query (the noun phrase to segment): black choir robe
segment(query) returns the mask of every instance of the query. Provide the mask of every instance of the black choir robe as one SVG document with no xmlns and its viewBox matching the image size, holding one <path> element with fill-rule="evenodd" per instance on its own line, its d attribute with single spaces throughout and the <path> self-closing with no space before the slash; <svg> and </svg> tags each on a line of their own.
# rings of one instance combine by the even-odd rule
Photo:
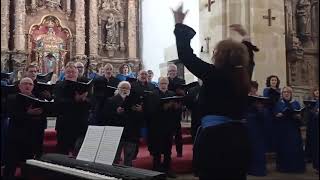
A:
<svg viewBox="0 0 320 180">
<path fill-rule="evenodd" d="M 275 105 L 274 114 L 275 115 L 282 112 L 284 116 L 280 117 L 275 117 L 274 123 L 275 143 L 275 149 L 277 154 L 276 167 L 278 171 L 283 172 L 287 172 L 302 173 L 305 171 L 305 167 L 303 146 L 301 133 L 300 129 L 301 123 L 301 119 L 297 119 L 294 115 L 295 114 L 294 110 L 298 110 L 301 108 L 299 102 L 294 100 L 288 101 L 282 99 Z"/>
<path fill-rule="evenodd" d="M 27 111 L 29 104 L 24 103 L 24 101 L 19 94 L 15 94 L 8 97 L 8 117 L 10 118 L 8 130 L 8 137 L 6 149 L 6 157 L 5 155 L 6 167 L 5 174 L 10 176 L 14 175 L 15 169 L 18 162 L 34 157 L 34 155 L 40 155 L 42 147 L 43 133 L 43 126 L 45 118 L 43 113 L 39 115 L 32 115 L 27 113 Z"/>
<path fill-rule="evenodd" d="M 105 102 L 106 104 L 108 99 L 109 98 L 114 96 L 115 89 L 109 88 L 106 86 L 111 86 L 117 88 L 118 85 L 120 81 L 116 78 L 112 76 L 111 76 L 109 80 L 106 78 L 102 76 L 101 76 L 93 80 L 93 88 L 92 105 L 94 106 L 92 124 L 99 125 L 105 121 L 108 117 L 104 116 L 103 107 Z"/>
<path fill-rule="evenodd" d="M 170 97 L 174 96 L 176 94 L 172 91 L 163 92 L 158 89 L 153 91 L 152 104 L 147 106 L 152 106 L 152 110 L 149 112 L 151 116 L 147 124 L 148 132 L 148 148 L 151 154 L 163 154 L 170 155 L 172 144 L 172 140 L 176 127 L 176 119 L 172 116 L 175 114 L 175 110 L 170 109 L 165 111 L 163 108 L 164 103 L 161 102 L 161 98 Z"/>
<path fill-rule="evenodd" d="M 77 139 L 83 137 L 85 134 L 87 129 L 90 104 L 89 101 L 76 102 L 74 98 L 75 97 L 75 93 L 69 85 L 71 85 L 63 81 L 59 81 L 56 85 L 54 93 L 55 99 L 55 105 L 58 115 L 56 123 L 57 139 L 59 148 L 62 148 L 65 154 L 67 150 L 73 148 L 75 143 Z"/>
<path fill-rule="evenodd" d="M 242 123 L 233 122 L 207 128 L 196 139 L 193 152 L 194 156 L 193 162 L 196 168 L 196 172 L 200 178 L 215 179 L 245 179 L 249 164 L 249 156 L 250 154 L 249 141 L 246 128 Z M 214 115 L 227 117 L 231 119 L 238 120 L 242 119 L 247 108 L 247 103 L 248 99 L 247 95 L 248 91 L 244 91 L 240 96 L 233 93 L 235 87 L 230 82 L 229 74 L 228 70 L 220 69 L 211 64 L 204 62 L 195 55 L 190 45 L 190 41 L 195 36 L 195 31 L 191 28 L 183 24 L 177 23 L 174 32 L 176 37 L 176 41 L 179 60 L 187 67 L 189 71 L 204 82 L 200 89 L 198 102 L 199 106 L 199 117 L 201 118 L 207 115 Z"/>
</svg>

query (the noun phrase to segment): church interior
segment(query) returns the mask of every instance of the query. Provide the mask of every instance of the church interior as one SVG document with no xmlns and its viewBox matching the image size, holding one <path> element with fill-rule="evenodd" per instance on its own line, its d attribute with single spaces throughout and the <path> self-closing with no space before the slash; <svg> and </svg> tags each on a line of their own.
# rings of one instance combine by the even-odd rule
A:
<svg viewBox="0 0 320 180">
<path fill-rule="evenodd" d="M 82 64 L 82 75 L 96 86 L 95 81 L 107 74 L 107 69 L 111 66 L 111 76 L 123 75 L 126 67 L 130 74 L 115 84 L 108 84 L 109 90 L 111 86 L 119 91 L 119 82 L 124 80 L 130 82 L 131 93 L 136 86 L 129 80 L 140 81 L 143 72 L 152 74 L 149 81 L 159 88 L 161 77 L 167 77 L 170 91 L 170 65 L 174 64 L 176 77 L 182 79 L 184 85 L 200 80 L 179 59 L 174 31 L 176 25 L 171 11 L 183 3 L 187 4 L 182 11 L 187 12 L 185 24 L 197 31 L 195 37 L 191 42 L 191 46 L 198 57 L 211 65 L 216 46 L 221 40 L 231 39 L 242 43 L 246 37 L 258 50 L 253 52 L 254 58 L 254 67 L 251 80 L 259 84 L 256 88 L 258 94 L 264 94 L 264 90 L 270 86 L 268 78 L 277 77 L 278 89 L 291 87 L 291 97 L 301 104 L 302 114 L 302 123 L 298 129 L 305 150 L 308 143 L 319 140 L 319 132 L 315 124 L 311 124 L 314 111 L 307 109 L 308 101 L 317 102 L 317 120 L 319 111 L 319 0 L 192 0 L 181 0 L 152 2 L 155 0 L 1 0 L 1 101 L 2 111 L 9 109 L 9 86 L 19 87 L 23 79 L 28 76 L 28 69 L 36 68 L 36 75 L 50 75 L 49 80 L 44 83 L 57 87 L 60 81 L 65 81 L 70 63 L 75 67 Z M 199 178 L 193 173 L 193 146 L 194 141 L 192 111 L 186 105 L 180 114 L 180 141 L 183 154 L 177 150 L 178 144 L 173 143 L 171 157 L 171 169 L 167 177 L 171 178 L 195 180 Z M 319 166 L 314 167 L 311 155 L 305 157 L 306 170 L 300 174 L 280 172 L 276 170 L 277 153 L 267 150 L 264 154 L 265 173 L 259 175 L 248 173 L 247 180 L 272 179 L 319 179 Z M 140 169 L 151 170 L 143 175 L 154 172 L 154 163 L 144 131 L 141 127 L 141 136 L 138 143 L 137 153 L 131 165 L 140 173 Z M 56 129 L 58 115 L 46 116 L 46 126 L 43 130 L 41 148 L 44 154 L 58 152 L 58 135 Z M 31 174 L 38 170 L 30 165 L 25 166 L 25 162 L 19 162 L 14 177 L 37 179 L 37 175 Z M 6 147 L 10 120 L 10 112 L 1 112 L 1 145 Z M 68 178 L 81 179 L 118 179 L 110 174 L 103 177 L 80 172 L 81 176 L 68 174 Z M 247 33 L 244 37 L 229 27 L 239 23 Z M 1 176 L 4 176 L 6 152 L 2 147 L 1 154 Z M 99 105 L 100 100 L 98 95 L 93 106 L 103 108 L 108 105 Z M 93 107 L 88 114 L 95 116 Z M 97 97 L 89 92 L 88 98 Z M 59 174 L 55 177 L 64 177 L 65 173 Z M 43 173 L 47 174 L 54 170 L 48 170 Z M 124 162 L 124 154 L 119 161 Z M 310 133 L 316 133 L 314 138 Z M 171 170 L 176 175 L 171 175 Z M 270 134 L 270 128 L 266 134 Z M 319 148 L 315 152 L 319 154 Z M 311 149 L 315 146 L 309 145 Z"/>
</svg>

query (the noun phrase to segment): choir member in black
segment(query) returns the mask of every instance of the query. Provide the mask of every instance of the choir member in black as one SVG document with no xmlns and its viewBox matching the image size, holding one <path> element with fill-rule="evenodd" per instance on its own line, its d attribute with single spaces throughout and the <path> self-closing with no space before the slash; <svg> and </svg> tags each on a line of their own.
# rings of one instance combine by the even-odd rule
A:
<svg viewBox="0 0 320 180">
<path fill-rule="evenodd" d="M 15 94 L 10 96 L 8 100 L 9 101 L 8 114 L 10 119 L 8 133 L 8 140 L 6 148 L 5 165 L 4 176 L 10 179 L 14 177 L 15 172 L 16 168 L 19 163 L 28 159 L 34 158 L 37 153 L 38 155 L 39 147 L 42 147 L 42 142 L 39 141 L 39 132 L 44 130 L 38 125 L 43 123 L 43 108 L 36 108 L 29 104 L 24 103 L 21 95 Z M 33 80 L 27 77 L 20 79 L 18 87 L 19 87 L 19 93 L 29 96 L 36 97 L 32 94 L 33 86 L 34 88 Z"/>
<path fill-rule="evenodd" d="M 149 119 L 151 118 L 152 114 L 148 113 L 149 112 L 148 108 L 150 107 L 149 104 L 153 104 L 152 103 L 149 97 L 150 92 L 152 92 L 156 87 L 152 84 L 148 82 L 148 75 L 146 70 L 140 70 L 138 74 L 138 76 L 137 81 L 135 81 L 131 82 L 131 91 L 132 99 L 134 99 L 137 109 L 141 107 L 142 111 L 141 113 L 136 113 L 135 119 L 136 117 L 137 121 L 137 122 L 141 122 L 140 126 L 141 130 L 140 134 L 144 135 L 142 131 L 146 129 L 148 120 Z M 137 156 L 138 150 L 139 150 L 137 145 L 136 154 Z M 137 144 L 139 141 L 139 139 L 137 139 Z M 137 120 L 140 119 L 139 121 Z"/>
<path fill-rule="evenodd" d="M 282 98 L 276 103 L 274 111 L 275 119 L 274 123 L 275 135 L 275 149 L 277 154 L 276 157 L 276 166 L 277 170 L 281 172 L 294 173 L 304 173 L 305 169 L 304 155 L 302 138 L 300 130 L 301 122 L 301 114 L 298 112 L 294 112 L 301 109 L 299 102 L 292 98 L 292 88 L 288 87 L 284 87 L 282 90 Z"/>
<path fill-rule="evenodd" d="M 255 81 L 251 81 L 251 86 L 249 94 L 250 98 L 247 116 L 247 122 L 249 137 L 251 145 L 251 157 L 250 166 L 248 174 L 256 176 L 266 176 L 266 164 L 265 151 L 266 153 L 265 143 L 264 120 L 266 112 L 267 114 L 266 108 L 268 104 L 267 99 L 261 96 L 257 93 L 258 89 L 258 83 Z"/>
<path fill-rule="evenodd" d="M 85 74 L 85 68 L 83 63 L 81 62 L 76 62 L 75 65 L 78 70 L 78 74 L 77 81 L 83 82 L 87 82 L 90 80 L 86 77 L 88 76 Z"/>
<path fill-rule="evenodd" d="M 314 170 L 315 169 L 318 173 L 319 169 L 319 88 L 314 88 L 312 92 L 313 97 L 310 100 L 304 101 L 306 109 L 307 124 L 306 139 L 305 150 L 305 154 L 310 161 L 312 162 Z"/>
<path fill-rule="evenodd" d="M 136 150 L 138 146 L 138 143 L 140 135 L 139 135 L 141 124 L 139 117 L 142 112 L 142 105 L 135 105 L 135 99 L 130 92 L 131 86 L 128 81 L 121 81 L 118 86 L 118 89 L 115 96 L 111 97 L 106 104 L 104 109 L 108 118 L 105 125 L 114 126 L 120 126 L 124 127 L 123 133 L 120 142 L 115 159 L 114 163 L 119 163 L 122 151 L 124 151 L 124 165 L 128 166 L 132 166 L 132 162 L 136 155 Z"/>
<path fill-rule="evenodd" d="M 115 89 L 110 88 L 113 87 L 117 87 L 120 81 L 116 78 L 113 75 L 113 66 L 109 63 L 107 63 L 104 67 L 104 74 L 94 80 L 93 95 L 93 103 L 95 107 L 94 112 L 94 116 L 95 116 L 93 124 L 100 125 L 104 122 L 107 117 L 103 117 L 103 106 L 106 101 L 111 97 L 115 95 L 114 94 Z"/>
<path fill-rule="evenodd" d="M 174 13 L 176 23 L 174 32 L 176 37 L 176 41 L 179 60 L 187 67 L 189 71 L 203 81 L 199 95 L 199 105 L 201 121 L 201 128 L 198 133 L 194 145 L 193 153 L 194 157 L 193 162 L 200 180 L 231 179 L 246 179 L 246 176 L 249 164 L 250 150 L 249 140 L 246 127 L 240 119 L 242 119 L 246 110 L 250 82 L 247 68 L 249 57 L 246 47 L 241 43 L 230 39 L 221 41 L 216 46 L 213 57 L 215 65 L 204 62 L 195 55 L 189 43 L 196 33 L 193 29 L 183 24 L 182 23 L 186 14 L 182 12 L 182 6 L 172 13 Z"/>
<path fill-rule="evenodd" d="M 231 26 L 230 24 L 230 29 L 235 31 L 239 33 L 243 38 L 242 42 L 247 48 L 249 55 L 249 60 L 248 71 L 250 79 L 252 78 L 254 68 L 255 64 L 254 59 L 254 52 L 258 52 L 259 50 L 256 46 L 251 43 L 250 36 L 249 38 L 247 31 L 241 26 L 243 25 L 237 24 L 232 24 Z"/>
<path fill-rule="evenodd" d="M 163 77 L 159 77 L 159 89 L 154 90 L 153 97 L 152 106 L 153 108 L 151 112 L 153 116 L 149 119 L 148 128 L 148 148 L 150 153 L 153 157 L 153 170 L 157 171 L 161 171 L 166 173 L 168 177 L 176 177 L 174 173 L 171 170 L 171 153 L 173 136 L 175 132 L 176 126 L 176 120 L 173 115 L 174 115 L 176 111 L 178 106 L 175 106 L 175 102 L 171 101 L 162 101 L 161 98 L 171 97 L 176 94 L 172 91 L 168 91 L 168 86 L 169 82 L 167 78 Z M 163 161 L 161 164 L 161 155 L 163 155 Z"/>
<path fill-rule="evenodd" d="M 183 90 L 183 89 L 180 88 L 180 85 L 185 84 L 185 80 L 181 79 L 182 78 L 177 77 L 177 66 L 174 64 L 169 64 L 168 67 L 168 74 L 169 84 L 168 89 L 171 91 L 173 91 L 178 95 L 184 96 L 185 94 Z M 182 135 L 181 128 L 181 122 L 180 124 L 182 110 L 178 111 L 177 111 L 175 115 L 174 115 L 177 120 L 176 128 L 176 132 L 174 138 L 175 143 L 176 147 L 177 155 L 178 157 L 182 157 L 183 151 Z"/>
<path fill-rule="evenodd" d="M 52 97 L 51 93 L 47 90 L 43 90 L 39 88 L 38 81 L 37 82 L 38 67 L 35 65 L 28 65 L 25 70 L 24 75 L 26 77 L 28 77 L 32 79 L 34 83 L 33 93 L 34 95 L 35 96 L 40 99 L 44 99 L 51 100 L 52 98 Z M 16 81 L 15 83 L 18 87 L 19 82 L 20 81 Z"/>
<path fill-rule="evenodd" d="M 65 80 L 63 81 L 57 82 L 54 93 L 55 97 L 55 101 L 58 113 L 56 124 L 57 138 L 57 146 L 58 152 L 64 154 L 69 154 L 70 150 L 74 150 L 75 143 L 82 139 L 87 131 L 89 111 L 90 105 L 87 96 L 89 92 L 79 92 L 74 90 L 66 80 L 73 81 L 77 81 L 78 74 L 78 70 L 73 62 L 68 62 L 65 67 Z"/>
<path fill-rule="evenodd" d="M 188 109 L 191 113 L 191 131 L 192 141 L 194 142 L 196 134 L 197 131 L 201 123 L 199 115 L 199 110 L 198 101 L 199 93 L 202 82 L 201 80 L 198 80 L 198 85 L 189 89 L 187 94 L 186 94 L 184 99 L 184 103 Z"/>
<path fill-rule="evenodd" d="M 45 89 L 41 88 L 39 84 L 38 83 L 37 77 L 38 71 L 38 67 L 35 65 L 28 65 L 25 70 L 25 77 L 28 77 L 33 80 L 33 89 L 32 93 L 35 97 L 40 99 L 43 100 L 52 100 L 52 96 L 51 92 Z M 44 132 L 47 126 L 47 123 L 46 116 L 42 116 L 43 119 L 37 124 L 38 128 L 34 128 L 39 131 L 38 132 L 39 136 L 37 138 L 40 144 L 42 145 L 43 140 L 44 136 Z M 42 153 L 42 146 L 38 146 L 37 154 L 38 158 Z M 16 84 L 18 83 L 19 85 L 19 81 L 17 81 Z"/>
<path fill-rule="evenodd" d="M 11 85 L 11 79 L 10 77 L 12 73 L 1 73 L 1 113 L 0 111 L 1 117 L 1 157 L 2 161 L 1 162 L 1 166 L 4 165 L 4 161 L 3 160 L 5 156 L 5 145 L 8 143 L 6 143 L 8 127 L 9 121 L 7 108 L 8 104 L 7 99 L 10 94 L 15 93 L 15 87 Z"/>
<path fill-rule="evenodd" d="M 281 89 L 279 88 L 280 84 L 280 79 L 275 75 L 271 75 L 267 77 L 266 82 L 266 88 L 264 88 L 263 92 L 263 96 L 266 97 L 270 98 L 271 103 L 267 110 L 268 111 L 266 114 L 265 120 L 265 124 L 266 142 L 266 146 L 267 152 L 274 152 L 274 144 L 275 138 L 273 132 L 273 120 L 272 113 L 275 103 L 277 103 L 280 98 L 281 93 Z"/>
</svg>

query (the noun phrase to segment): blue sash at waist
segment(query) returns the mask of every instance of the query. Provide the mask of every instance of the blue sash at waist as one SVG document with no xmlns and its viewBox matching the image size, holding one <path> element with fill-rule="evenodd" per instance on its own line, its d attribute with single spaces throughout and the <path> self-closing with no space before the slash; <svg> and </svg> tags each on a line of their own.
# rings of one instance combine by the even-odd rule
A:
<svg viewBox="0 0 320 180">
<path fill-rule="evenodd" d="M 232 119 L 228 117 L 224 116 L 210 115 L 206 115 L 208 116 L 204 116 L 201 120 L 201 126 L 202 128 L 206 128 L 211 126 L 215 126 L 226 123 L 232 121 Z"/>
</svg>

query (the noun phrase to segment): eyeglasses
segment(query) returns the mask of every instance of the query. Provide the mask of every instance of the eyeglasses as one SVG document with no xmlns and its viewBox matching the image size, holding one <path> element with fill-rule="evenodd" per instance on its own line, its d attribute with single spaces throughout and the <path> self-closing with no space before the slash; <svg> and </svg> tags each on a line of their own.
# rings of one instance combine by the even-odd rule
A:
<svg viewBox="0 0 320 180">
<path fill-rule="evenodd" d="M 79 66 L 75 68 L 80 68 L 80 69 L 85 67 L 82 66 Z"/>
</svg>

